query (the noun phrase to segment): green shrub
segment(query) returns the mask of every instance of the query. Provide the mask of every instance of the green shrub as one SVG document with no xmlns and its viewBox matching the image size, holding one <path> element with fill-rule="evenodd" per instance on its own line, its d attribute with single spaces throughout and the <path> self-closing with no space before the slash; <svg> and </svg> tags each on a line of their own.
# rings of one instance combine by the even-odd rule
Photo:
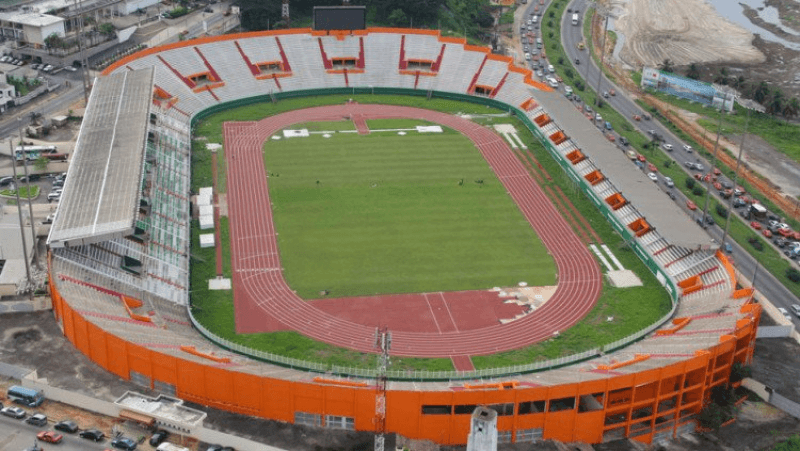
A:
<svg viewBox="0 0 800 451">
<path fill-rule="evenodd" d="M 794 268 L 787 268 L 786 270 L 786 274 L 787 278 L 793 282 L 798 283 L 800 283 L 800 271 Z"/>
<path fill-rule="evenodd" d="M 723 218 L 727 218 L 728 214 L 728 209 L 721 204 L 717 204 L 716 207 L 716 211 L 719 216 Z"/>
<path fill-rule="evenodd" d="M 691 177 L 686 177 L 685 181 L 685 185 L 688 189 L 692 189 L 695 185 L 695 179 L 694 179 Z"/>
<path fill-rule="evenodd" d="M 703 195 L 705 191 L 702 187 L 703 186 L 695 185 L 692 191 L 692 192 L 695 196 L 699 196 Z"/>
</svg>

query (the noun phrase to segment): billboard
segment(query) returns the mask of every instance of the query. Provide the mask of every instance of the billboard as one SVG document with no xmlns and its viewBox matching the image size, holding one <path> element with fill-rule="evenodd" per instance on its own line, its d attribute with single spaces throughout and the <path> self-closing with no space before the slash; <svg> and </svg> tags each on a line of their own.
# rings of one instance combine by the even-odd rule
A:
<svg viewBox="0 0 800 451">
<path fill-rule="evenodd" d="M 332 7 L 328 6 L 315 6 L 313 12 L 313 28 L 316 30 L 362 30 L 366 28 L 366 6 L 336 6 Z"/>
</svg>

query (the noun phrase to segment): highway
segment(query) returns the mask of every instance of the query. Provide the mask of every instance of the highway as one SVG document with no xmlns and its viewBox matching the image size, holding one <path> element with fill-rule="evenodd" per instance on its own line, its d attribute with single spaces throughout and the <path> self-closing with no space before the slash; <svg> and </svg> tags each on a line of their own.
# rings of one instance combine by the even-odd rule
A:
<svg viewBox="0 0 800 451">
<path fill-rule="evenodd" d="M 634 128 L 647 136 L 649 131 L 653 130 L 664 138 L 663 142 L 673 145 L 673 152 L 661 152 L 667 157 L 671 158 L 690 175 L 685 166 L 685 161 L 700 162 L 707 170 L 713 166 L 693 152 L 689 153 L 682 147 L 687 144 L 681 141 L 656 120 L 649 120 L 636 121 L 632 120 L 634 115 L 644 115 L 644 111 L 619 87 L 615 85 L 603 75 L 600 80 L 600 89 L 596 89 L 598 84 L 599 68 L 589 54 L 589 49 L 579 50 L 577 44 L 582 41 L 588 42 L 588 36 L 585 40 L 582 34 L 586 11 L 591 6 L 584 0 L 575 0 L 568 5 L 568 9 L 579 10 L 582 22 L 576 26 L 571 23 L 571 13 L 565 13 L 561 19 L 561 40 L 570 62 L 575 70 L 582 76 L 589 86 L 595 88 L 598 93 L 614 89 L 618 95 L 607 97 L 604 101 L 625 117 Z M 736 266 L 746 278 L 753 279 L 755 274 L 755 287 L 776 306 L 788 308 L 792 304 L 800 304 L 800 300 L 794 295 L 774 277 L 765 270 L 746 252 L 732 240 L 728 240 L 733 248 L 732 254 Z M 709 234 L 719 242 L 722 237 L 723 232 L 717 225 L 709 226 Z M 685 206 L 685 199 L 679 190 L 674 190 L 676 199 L 688 214 L 692 214 Z M 736 211 L 731 211 L 732 220 L 741 220 Z M 800 324 L 799 318 L 793 318 L 794 324 Z M 580 60 L 580 64 L 575 64 L 576 57 Z M 662 184 L 658 184 L 666 191 Z M 700 216 L 697 212 L 694 216 Z"/>
</svg>

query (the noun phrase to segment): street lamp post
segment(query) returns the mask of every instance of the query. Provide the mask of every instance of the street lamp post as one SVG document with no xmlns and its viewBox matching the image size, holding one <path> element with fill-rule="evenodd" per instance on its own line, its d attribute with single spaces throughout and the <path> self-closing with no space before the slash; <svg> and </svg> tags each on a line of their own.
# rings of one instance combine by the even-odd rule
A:
<svg viewBox="0 0 800 451">
<path fill-rule="evenodd" d="M 30 270 L 30 262 L 28 258 L 27 243 L 23 222 L 22 212 L 20 204 L 19 187 L 15 185 L 15 190 L 21 237 L 23 250 L 23 254 L 25 262 L 26 275 L 29 287 L 32 285 L 32 280 Z M 12 170 L 15 181 L 17 180 L 16 161 L 16 156 L 13 145 L 13 138 L 9 138 L 9 145 L 11 150 L 11 154 L 14 161 L 12 161 Z M 24 160 L 25 156 L 23 151 L 22 157 Z"/>
<path fill-rule="evenodd" d="M 32 202 L 30 188 L 30 183 L 27 162 L 27 157 L 25 154 L 25 150 L 21 125 L 21 119 L 19 116 L 17 119 L 18 130 L 20 138 L 20 143 L 23 156 L 23 165 L 27 188 L 27 196 L 30 219 L 30 226 L 32 234 L 33 246 L 33 253 L 34 263 L 37 269 L 41 269 L 39 263 L 38 247 L 37 243 L 32 206 Z M 22 208 L 19 204 L 19 197 L 18 200 L 18 208 Z"/>
</svg>

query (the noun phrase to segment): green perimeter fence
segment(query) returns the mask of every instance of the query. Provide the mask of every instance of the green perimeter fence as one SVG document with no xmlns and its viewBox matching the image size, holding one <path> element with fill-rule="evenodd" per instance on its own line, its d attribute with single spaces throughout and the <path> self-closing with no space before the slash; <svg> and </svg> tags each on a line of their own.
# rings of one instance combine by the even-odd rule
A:
<svg viewBox="0 0 800 451">
<path fill-rule="evenodd" d="M 621 224 L 608 205 L 594 193 L 587 181 L 575 173 L 571 164 L 538 129 L 522 110 L 494 99 L 457 93 L 437 91 L 425 91 L 403 88 L 355 87 L 351 88 L 326 88 L 275 93 L 245 98 L 219 104 L 200 111 L 190 119 L 192 132 L 197 122 L 217 113 L 234 108 L 264 102 L 275 102 L 285 99 L 326 95 L 369 94 L 419 96 L 469 102 L 496 108 L 514 114 L 535 135 L 575 184 L 594 204 L 612 226 L 616 230 L 667 290 L 672 301 L 672 307 L 669 312 L 649 326 L 631 335 L 611 343 L 579 353 L 555 359 L 533 362 L 529 364 L 469 371 L 433 371 L 389 370 L 386 375 L 392 380 L 435 381 L 462 380 L 511 376 L 548 370 L 581 362 L 624 347 L 638 341 L 671 319 L 677 309 L 679 294 L 675 281 L 666 274 L 636 240 L 634 234 L 625 224 Z M 235 343 L 218 336 L 207 329 L 195 319 L 189 306 L 187 310 L 192 324 L 206 338 L 227 350 L 259 360 L 290 368 L 345 377 L 374 378 L 378 376 L 378 369 L 344 367 L 291 358 L 254 349 Z"/>
</svg>

